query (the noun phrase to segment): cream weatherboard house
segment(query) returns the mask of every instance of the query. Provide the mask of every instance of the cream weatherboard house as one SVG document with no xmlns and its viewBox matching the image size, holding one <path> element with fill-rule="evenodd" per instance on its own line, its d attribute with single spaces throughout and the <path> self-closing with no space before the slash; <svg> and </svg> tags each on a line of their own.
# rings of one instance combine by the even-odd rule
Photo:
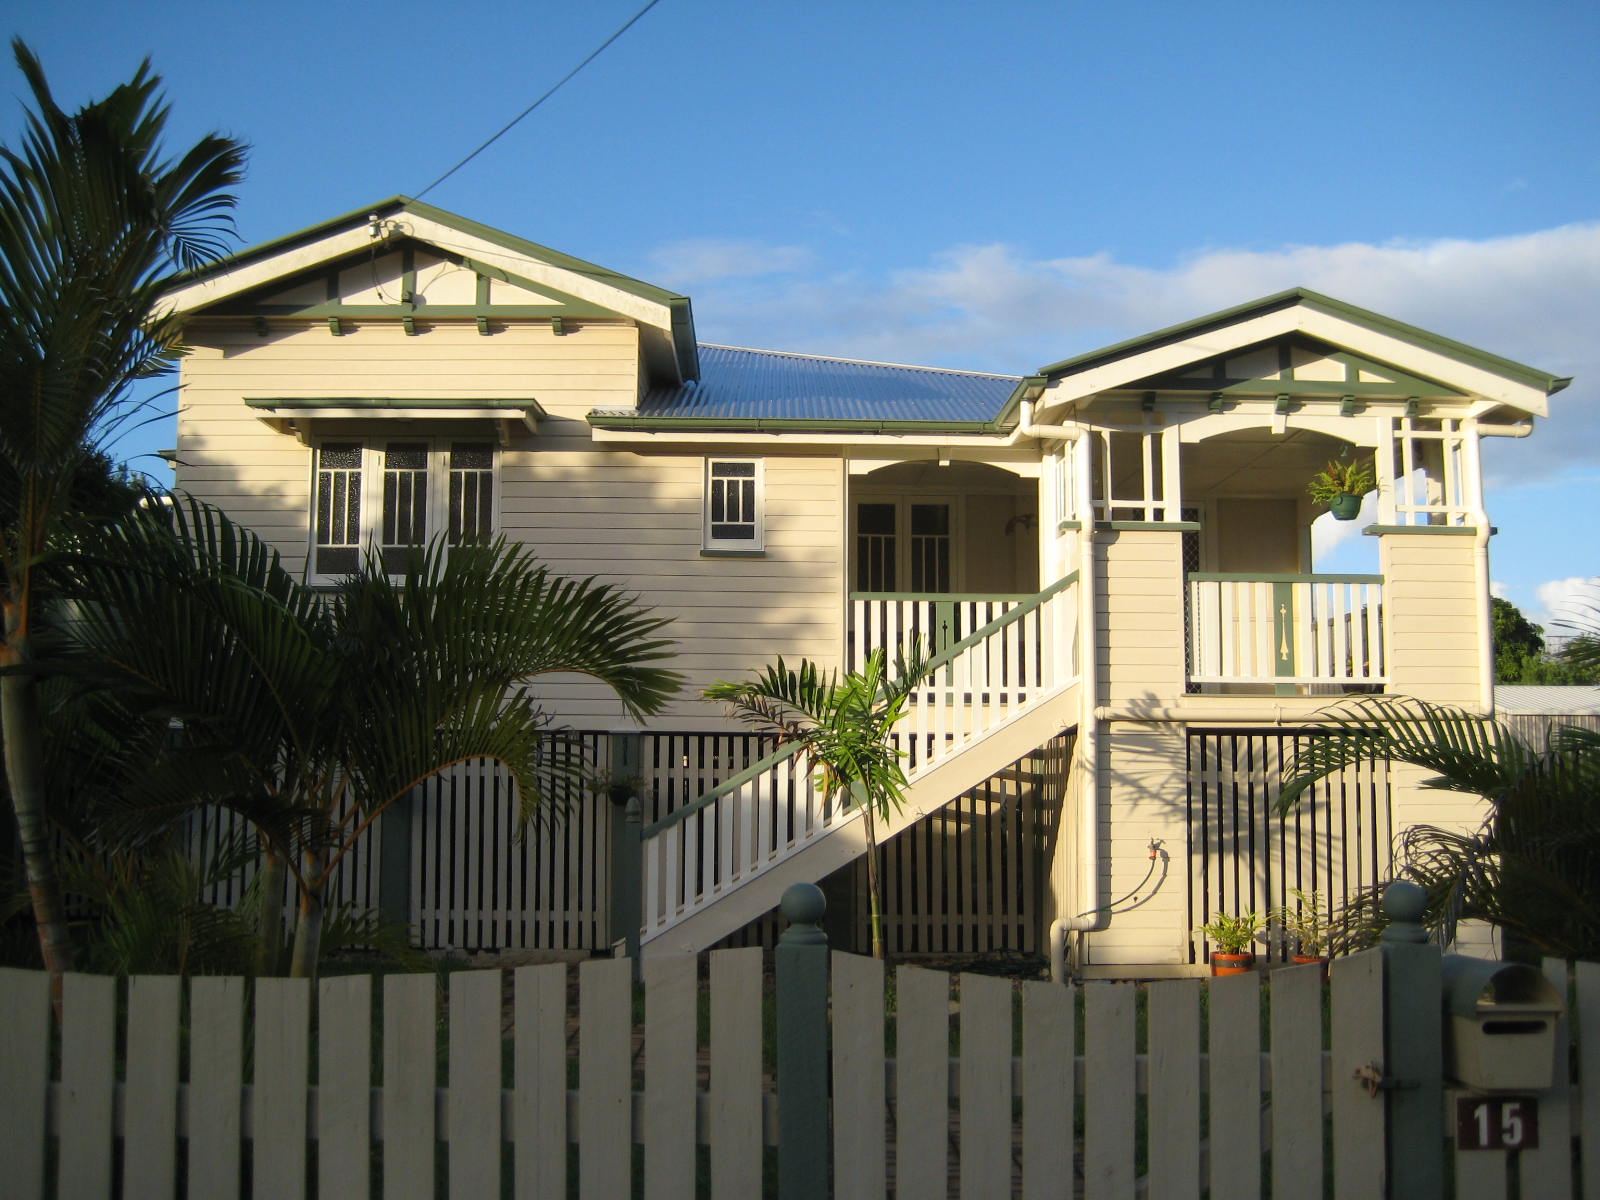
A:
<svg viewBox="0 0 1600 1200">
<path fill-rule="evenodd" d="M 549 681 L 549 709 L 583 737 L 598 766 L 645 779 L 640 935 L 645 953 L 703 948 L 759 923 L 791 881 L 823 880 L 848 921 L 863 838 L 852 812 L 823 811 L 804 772 L 696 694 L 783 656 L 847 668 L 871 648 L 920 641 L 946 658 L 916 698 L 901 735 L 913 786 L 883 850 L 894 952 L 1053 951 L 1087 973 L 1178 973 L 1199 969 L 1209 949 L 1193 930 L 1215 912 L 1268 908 L 1297 886 L 1337 900 L 1387 874 L 1392 833 L 1412 822 L 1477 822 L 1473 801 L 1425 791 L 1380 763 L 1336 779 L 1286 823 L 1269 811 L 1283 754 L 1316 731 L 1316 713 L 1345 694 L 1404 693 L 1487 713 L 1492 705 L 1481 438 L 1524 435 L 1566 381 L 1306 290 L 1276 295 L 1013 377 L 697 344 L 689 299 L 411 200 L 398 197 L 238 255 L 179 284 L 171 298 L 186 318 L 176 483 L 253 528 L 311 580 L 337 580 L 371 547 L 393 552 L 430 535 L 499 532 L 528 543 L 556 571 L 623 582 L 672 621 L 688 688 L 647 729 L 629 729 L 603 692 L 574 678 Z M 622 828 L 603 799 L 580 796 L 560 823 L 516 840 L 504 783 L 486 768 L 442 782 L 386 818 L 372 854 L 347 865 L 340 894 L 405 911 L 425 945 L 597 948 L 625 931 L 607 882 Z M 1331 461 L 1371 462 L 1376 472 L 1378 575 L 1313 575 L 1307 479 Z"/>
</svg>

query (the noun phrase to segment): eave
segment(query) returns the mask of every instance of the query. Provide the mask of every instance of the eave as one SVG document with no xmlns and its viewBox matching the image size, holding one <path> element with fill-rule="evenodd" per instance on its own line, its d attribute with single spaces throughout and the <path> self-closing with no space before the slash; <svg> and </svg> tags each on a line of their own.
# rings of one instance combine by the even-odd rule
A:
<svg viewBox="0 0 1600 1200">
<path fill-rule="evenodd" d="M 265 423 L 280 432 L 291 434 L 308 444 L 318 426 L 334 421 L 388 421 L 406 424 L 448 422 L 454 424 L 481 421 L 492 425 L 500 446 L 506 446 L 515 432 L 537 433 L 539 420 L 547 415 L 537 400 L 529 398 L 275 397 L 245 397 L 245 403 Z"/>
</svg>

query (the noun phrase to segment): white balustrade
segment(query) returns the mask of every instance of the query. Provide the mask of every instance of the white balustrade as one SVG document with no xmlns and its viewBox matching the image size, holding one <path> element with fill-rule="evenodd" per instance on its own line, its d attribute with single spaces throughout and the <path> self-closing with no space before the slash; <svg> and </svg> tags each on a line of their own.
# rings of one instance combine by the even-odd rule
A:
<svg viewBox="0 0 1600 1200">
<path fill-rule="evenodd" d="M 1386 683 L 1383 631 L 1383 579 L 1375 575 L 1241 575 L 1190 574 L 1188 596 L 1189 680 L 1203 684 L 1366 685 Z"/>
<path fill-rule="evenodd" d="M 944 647 L 927 682 L 912 693 L 894 738 L 904 754 L 910 783 L 1019 716 L 1028 706 L 1071 685 L 1078 678 L 1077 594 L 1074 576 L 1028 599 L 858 599 L 852 662 L 861 662 L 876 644 L 893 651 L 943 620 L 966 632 Z M 781 751 L 647 829 L 642 853 L 643 935 L 646 941 L 859 816 L 861 809 L 824 798 L 803 755 Z M 877 640 L 869 643 L 861 631 L 871 630 Z"/>
</svg>

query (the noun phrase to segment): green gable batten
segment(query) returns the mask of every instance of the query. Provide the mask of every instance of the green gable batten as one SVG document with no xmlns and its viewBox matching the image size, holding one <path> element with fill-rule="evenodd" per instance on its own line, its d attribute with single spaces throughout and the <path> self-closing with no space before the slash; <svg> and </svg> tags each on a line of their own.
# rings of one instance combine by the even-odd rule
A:
<svg viewBox="0 0 1600 1200">
<path fill-rule="evenodd" d="M 1299 288 L 1271 295 L 1041 367 L 1037 373 L 1051 378 L 1081 371 L 1257 317 L 1298 305 L 1349 320 L 1375 331 L 1390 334 L 1417 346 L 1552 394 L 1570 385 L 1571 377 L 1559 377 L 1307 289 Z M 1020 387 L 999 416 L 1002 421 L 1010 418 L 1020 400 Z"/>
<path fill-rule="evenodd" d="M 1004 431 L 996 421 L 983 422 L 809 418 L 767 418 L 628 416 L 591 413 L 587 419 L 594 428 L 633 432 L 693 431 L 698 432 L 834 432 L 858 434 L 883 433 L 943 433 L 977 435 L 1001 435 Z"/>
<path fill-rule="evenodd" d="M 698 378 L 698 363 L 690 298 L 679 294 L 402 195 L 396 195 L 292 233 L 256 245 L 205 266 L 173 274 L 166 282 L 169 288 L 192 283 L 318 239 L 337 230 L 365 221 L 368 216 L 389 217 L 405 212 L 436 221 L 495 244 L 507 250 L 537 258 L 553 266 L 572 271 L 619 290 L 663 305 L 669 310 L 675 359 L 685 379 Z M 520 315 L 501 308 L 496 315 Z"/>
</svg>

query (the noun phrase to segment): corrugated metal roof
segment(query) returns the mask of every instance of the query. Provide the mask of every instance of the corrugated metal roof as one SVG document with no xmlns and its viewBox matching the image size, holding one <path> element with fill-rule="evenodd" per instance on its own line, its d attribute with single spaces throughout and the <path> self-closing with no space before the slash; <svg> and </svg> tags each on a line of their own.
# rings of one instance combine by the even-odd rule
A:
<svg viewBox="0 0 1600 1200">
<path fill-rule="evenodd" d="M 1567 715 L 1600 714 L 1600 686 L 1586 685 L 1498 685 L 1493 689 L 1496 711 L 1508 714 L 1562 714 Z"/>
<path fill-rule="evenodd" d="M 1015 388 L 1018 377 L 858 361 L 701 344 L 700 353 L 701 378 L 698 383 L 649 389 L 636 409 L 601 410 L 607 415 L 747 419 L 901 420 L 981 422 L 993 420 Z"/>
</svg>

